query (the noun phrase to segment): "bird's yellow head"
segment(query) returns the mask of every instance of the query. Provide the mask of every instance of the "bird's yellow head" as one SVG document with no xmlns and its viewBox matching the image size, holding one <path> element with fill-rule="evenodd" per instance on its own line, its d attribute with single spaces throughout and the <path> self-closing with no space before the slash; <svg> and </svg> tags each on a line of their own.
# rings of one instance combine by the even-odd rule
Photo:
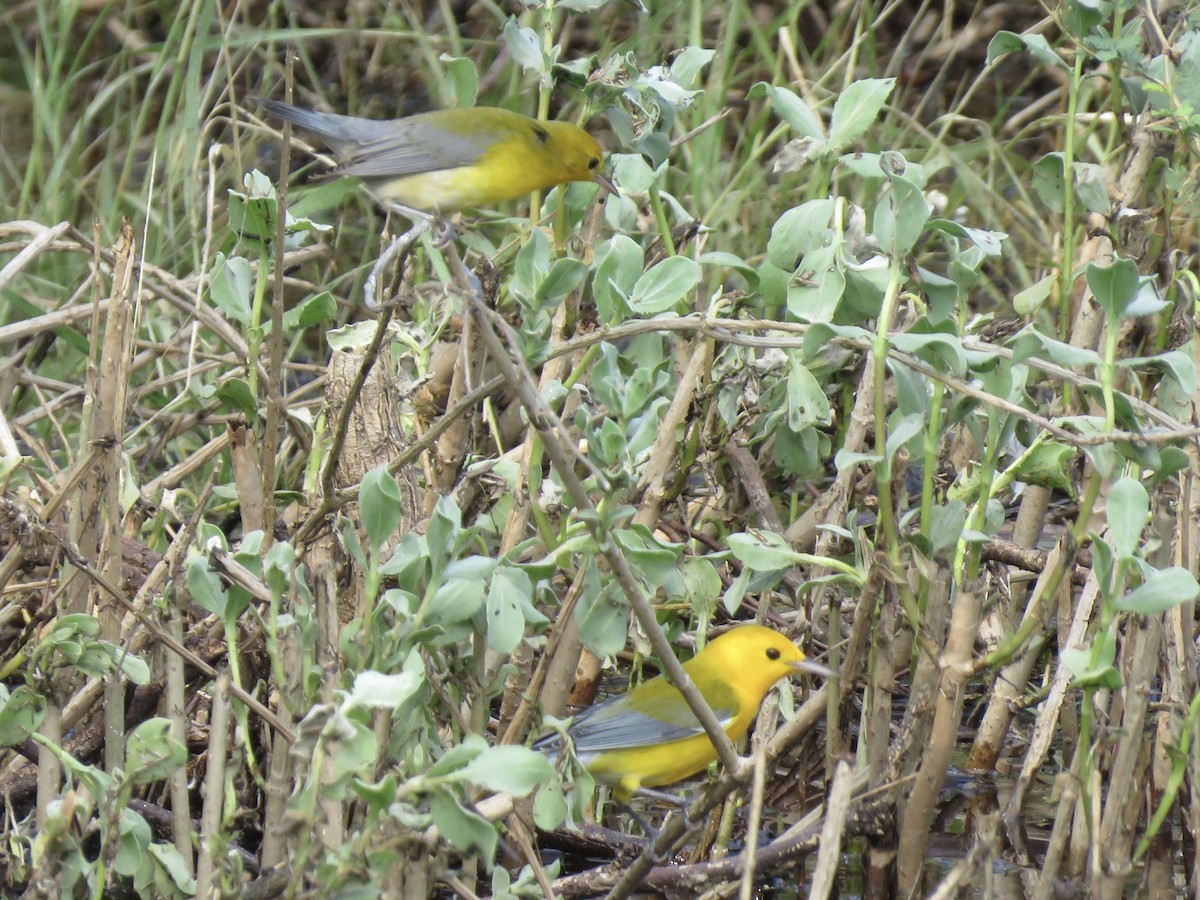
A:
<svg viewBox="0 0 1200 900">
<path fill-rule="evenodd" d="M 805 671 L 827 676 L 832 673 L 824 667 L 806 660 L 805 654 L 789 639 L 775 630 L 760 625 L 745 625 L 733 629 L 719 636 L 709 643 L 702 652 L 705 657 L 711 659 L 722 669 L 731 673 L 738 673 L 739 680 L 749 689 L 763 696 L 775 682 L 786 676 Z"/>
<path fill-rule="evenodd" d="M 616 187 L 604 171 L 604 157 L 600 146 L 589 133 L 572 123 L 551 121 L 538 123 L 550 134 L 547 144 L 556 158 L 555 164 L 561 175 L 560 181 L 594 181 L 610 194 L 617 195 Z"/>
</svg>

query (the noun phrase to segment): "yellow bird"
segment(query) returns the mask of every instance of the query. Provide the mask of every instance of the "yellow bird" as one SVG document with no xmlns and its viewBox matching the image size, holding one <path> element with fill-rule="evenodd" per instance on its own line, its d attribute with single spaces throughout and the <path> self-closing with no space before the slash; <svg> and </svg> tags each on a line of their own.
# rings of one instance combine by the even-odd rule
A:
<svg viewBox="0 0 1200 900">
<path fill-rule="evenodd" d="M 446 212 L 468 207 L 480 207 L 573 181 L 594 181 L 609 193 L 616 194 L 615 186 L 603 171 L 603 151 L 585 130 L 571 123 L 537 120 L 505 109 L 480 107 L 439 110 L 391 120 L 375 120 L 319 112 L 264 98 L 249 98 L 271 113 L 323 138 L 341 164 L 329 174 L 360 176 L 380 199 L 425 212 Z"/>
<path fill-rule="evenodd" d="M 568 731 L 579 760 L 595 779 L 612 787 L 617 798 L 624 801 L 640 789 L 668 785 L 698 773 L 717 759 L 717 752 L 681 693 L 661 675 L 642 683 L 624 695 L 602 702 L 577 716 Z M 745 625 L 718 636 L 683 666 L 718 718 L 731 741 L 744 737 L 770 688 L 782 678 L 803 671 L 824 676 L 832 674 L 826 667 L 807 661 L 802 651 L 782 634 L 760 625 Z M 551 734 L 534 744 L 538 750 L 555 750 L 559 736 Z"/>
</svg>

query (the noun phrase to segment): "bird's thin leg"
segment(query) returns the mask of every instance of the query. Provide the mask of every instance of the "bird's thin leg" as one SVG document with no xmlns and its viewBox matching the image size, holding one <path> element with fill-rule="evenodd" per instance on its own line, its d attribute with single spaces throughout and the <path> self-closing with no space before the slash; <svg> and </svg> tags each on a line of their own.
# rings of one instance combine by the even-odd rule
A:
<svg viewBox="0 0 1200 900">
<path fill-rule="evenodd" d="M 428 230 L 441 221 L 437 214 L 418 209 L 394 202 L 386 202 L 386 208 L 391 212 L 397 213 L 408 219 L 415 224 L 418 222 L 425 222 Z"/>
<path fill-rule="evenodd" d="M 439 249 L 444 249 L 450 246 L 457 237 L 457 232 L 454 226 L 449 220 L 438 218 L 436 221 L 436 229 L 432 237 L 434 246 Z"/>
<path fill-rule="evenodd" d="M 661 830 L 652 827 L 643 819 L 631 805 L 619 799 L 614 798 L 636 823 L 647 837 L 648 841 L 647 851 L 651 862 L 656 865 L 669 861 L 669 848 L 659 851 L 655 850 Z M 677 809 L 683 820 L 686 836 L 698 828 L 688 815 L 688 801 L 682 796 L 663 791 L 640 787 L 635 791 L 636 795 L 666 803 Z"/>
<path fill-rule="evenodd" d="M 682 816 L 684 825 L 688 832 L 693 830 L 695 826 L 689 817 L 688 812 L 688 799 L 680 795 L 665 791 L 661 791 L 650 788 L 639 787 L 637 791 L 638 795 L 669 804 L 677 808 Z"/>
<path fill-rule="evenodd" d="M 432 227 L 435 221 L 434 217 L 419 211 L 403 209 L 406 215 L 412 214 L 412 225 L 407 231 L 396 237 L 375 263 L 364 285 L 364 300 L 368 309 L 378 312 L 383 304 L 376 301 L 376 284 L 381 273 L 391 265 L 400 254 L 407 252 L 421 235 Z"/>
<path fill-rule="evenodd" d="M 649 854 L 651 862 L 656 865 L 663 864 L 669 860 L 669 855 L 667 851 L 658 852 L 654 851 L 660 832 L 643 819 L 633 807 L 621 800 L 617 800 L 617 802 L 624 811 L 628 813 L 646 836 L 647 843 L 645 852 Z"/>
<path fill-rule="evenodd" d="M 428 227 L 432 233 L 432 238 L 435 248 L 444 249 L 452 243 L 457 236 L 456 230 L 449 220 L 442 217 L 439 213 L 424 211 L 393 202 L 387 204 L 389 210 L 404 216 L 414 223 L 420 221 L 428 223 Z"/>
</svg>

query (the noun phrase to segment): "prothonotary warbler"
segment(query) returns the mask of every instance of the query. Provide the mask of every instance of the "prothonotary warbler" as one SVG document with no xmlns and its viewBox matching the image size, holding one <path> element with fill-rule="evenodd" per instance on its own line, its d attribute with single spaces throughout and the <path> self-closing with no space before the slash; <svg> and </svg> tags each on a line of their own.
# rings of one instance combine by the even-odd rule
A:
<svg viewBox="0 0 1200 900">
<path fill-rule="evenodd" d="M 627 693 L 594 706 L 577 716 L 568 730 L 578 758 L 596 780 L 611 786 L 618 799 L 625 801 L 637 790 L 670 784 L 700 772 L 718 757 L 715 749 L 680 692 L 661 675 L 640 684 Z M 767 627 L 746 624 L 718 636 L 683 666 L 733 741 L 745 735 L 769 689 L 782 678 L 802 670 L 828 677 L 830 670 L 806 660 L 802 651 L 782 634 Z M 553 750 L 559 741 L 557 734 L 538 740 L 535 749 Z"/>
<path fill-rule="evenodd" d="M 617 189 L 603 171 L 603 154 L 597 142 L 583 129 L 568 122 L 542 121 L 500 108 L 460 108 L 432 111 L 392 120 L 375 120 L 319 112 L 264 98 L 249 98 L 271 113 L 323 138 L 341 164 L 329 174 L 360 176 L 380 199 L 425 212 L 446 212 L 468 207 L 484 206 L 573 181 L 594 181 L 614 195 Z"/>
</svg>

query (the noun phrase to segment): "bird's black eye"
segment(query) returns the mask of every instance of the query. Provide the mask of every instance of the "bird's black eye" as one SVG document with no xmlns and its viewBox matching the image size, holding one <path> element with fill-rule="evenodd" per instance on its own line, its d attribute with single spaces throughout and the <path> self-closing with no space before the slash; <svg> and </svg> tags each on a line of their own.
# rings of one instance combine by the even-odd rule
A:
<svg viewBox="0 0 1200 900">
<path fill-rule="evenodd" d="M 780 658 L 781 654 L 779 649 L 773 647 L 766 649 L 766 654 L 769 660 L 777 660 Z"/>
<path fill-rule="evenodd" d="M 593 157 L 588 162 L 588 170 L 595 170 L 600 164 L 600 159 Z"/>
<path fill-rule="evenodd" d="M 545 129 L 540 126 L 534 125 L 532 130 L 533 130 L 535 137 L 539 143 L 544 144 L 549 140 L 549 134 Z"/>
</svg>

